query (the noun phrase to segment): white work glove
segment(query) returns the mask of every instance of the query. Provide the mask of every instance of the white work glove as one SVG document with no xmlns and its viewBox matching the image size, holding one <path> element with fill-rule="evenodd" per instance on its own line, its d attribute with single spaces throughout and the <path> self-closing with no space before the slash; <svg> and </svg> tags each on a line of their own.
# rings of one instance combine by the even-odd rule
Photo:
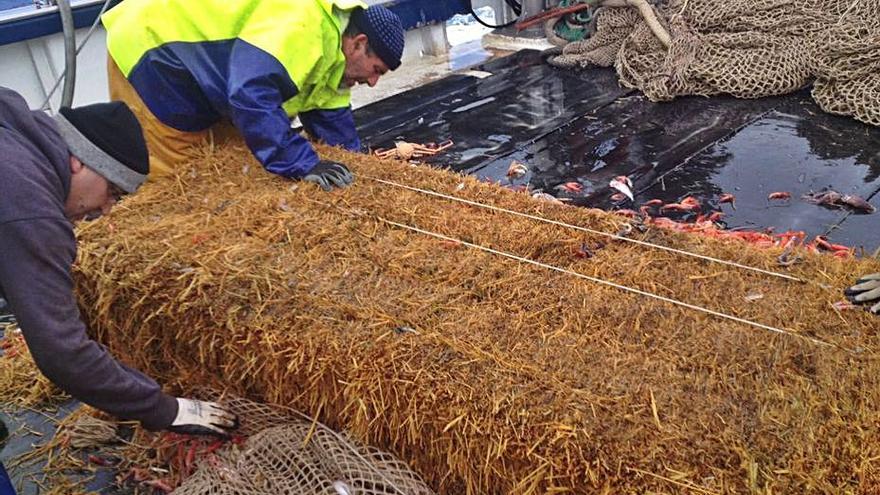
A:
<svg viewBox="0 0 880 495">
<path fill-rule="evenodd" d="M 334 187 L 345 187 L 353 183 L 354 177 L 350 170 L 343 164 L 336 162 L 324 160 L 320 160 L 310 172 L 303 177 L 304 181 L 316 183 L 326 191 L 330 191 Z"/>
<path fill-rule="evenodd" d="M 167 430 L 177 433 L 195 435 L 209 435 L 230 436 L 230 431 L 238 427 L 238 418 L 223 406 L 217 403 L 181 398 L 177 398 L 178 406 L 178 414 Z"/>
<path fill-rule="evenodd" d="M 859 304 L 868 304 L 872 305 L 869 310 L 872 314 L 880 314 L 880 273 L 874 273 L 862 277 L 856 281 L 856 284 L 846 289 L 844 293 L 851 302 Z"/>
</svg>

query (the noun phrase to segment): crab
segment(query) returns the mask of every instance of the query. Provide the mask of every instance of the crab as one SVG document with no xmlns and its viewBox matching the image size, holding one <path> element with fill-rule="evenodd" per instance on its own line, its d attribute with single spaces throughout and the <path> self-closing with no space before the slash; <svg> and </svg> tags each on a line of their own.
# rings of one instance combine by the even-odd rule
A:
<svg viewBox="0 0 880 495">
<path fill-rule="evenodd" d="M 518 179 L 526 175 L 529 171 L 528 167 L 524 164 L 516 160 L 513 160 L 510 165 L 506 174 L 509 180 L 514 181 L 512 180 Z"/>
<path fill-rule="evenodd" d="M 721 204 L 726 203 L 730 203 L 732 208 L 736 211 L 735 203 L 736 197 L 732 194 L 728 193 L 724 193 L 719 196 L 718 203 Z"/>
<path fill-rule="evenodd" d="M 570 193 L 579 193 L 583 191 L 583 185 L 577 182 L 567 182 L 556 186 L 556 189 L 566 191 Z"/>
<path fill-rule="evenodd" d="M 707 215 L 702 214 L 698 215 L 694 222 L 695 223 L 706 222 L 706 221 L 716 223 L 722 221 L 723 217 L 724 217 L 724 213 L 719 211 L 715 211 Z"/>
<path fill-rule="evenodd" d="M 399 141 L 395 143 L 395 147 L 387 149 L 376 149 L 373 154 L 381 159 L 394 159 L 407 160 L 435 155 L 449 148 L 454 144 L 450 139 L 439 144 L 435 143 L 420 144 L 403 141 Z"/>
<path fill-rule="evenodd" d="M 789 200 L 791 197 L 791 193 L 783 191 L 779 191 L 781 192 L 773 192 L 768 195 L 768 200 Z"/>
<path fill-rule="evenodd" d="M 844 245 L 831 243 L 825 236 L 817 235 L 811 243 L 814 246 L 820 250 L 830 251 L 834 256 L 841 257 L 847 257 L 855 254 L 855 249 Z"/>
<path fill-rule="evenodd" d="M 688 196 L 678 203 L 672 203 L 664 205 L 660 208 L 661 213 L 667 211 L 674 211 L 687 212 L 699 210 L 701 207 L 700 201 L 690 196 Z"/>
</svg>

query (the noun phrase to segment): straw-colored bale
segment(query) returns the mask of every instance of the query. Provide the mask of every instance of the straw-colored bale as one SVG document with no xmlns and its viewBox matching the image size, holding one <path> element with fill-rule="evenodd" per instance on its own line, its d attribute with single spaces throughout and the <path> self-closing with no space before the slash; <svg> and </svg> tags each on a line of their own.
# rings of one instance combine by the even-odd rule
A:
<svg viewBox="0 0 880 495">
<path fill-rule="evenodd" d="M 84 313 L 102 341 L 118 355 L 173 387 L 222 386 L 254 399 L 297 408 L 405 459 L 441 493 L 735 493 L 868 492 L 878 489 L 880 374 L 876 318 L 861 311 L 837 311 L 831 307 L 855 276 L 880 269 L 877 263 L 811 255 L 787 272 L 811 282 L 799 283 L 583 233 L 572 229 L 487 210 L 378 183 L 374 177 L 613 233 L 626 220 L 602 212 L 548 204 L 460 175 L 326 149 L 321 153 L 349 164 L 358 177 L 353 188 L 326 193 L 311 184 L 290 182 L 263 172 L 242 146 L 214 150 L 176 177 L 151 183 L 105 218 L 79 228 L 81 249 L 75 275 Z M 390 220 L 787 330 L 779 334 L 599 285 L 576 277 L 390 225 Z M 636 238 L 774 270 L 778 251 L 651 229 Z M 592 259 L 574 255 L 583 242 L 596 251 Z"/>
</svg>

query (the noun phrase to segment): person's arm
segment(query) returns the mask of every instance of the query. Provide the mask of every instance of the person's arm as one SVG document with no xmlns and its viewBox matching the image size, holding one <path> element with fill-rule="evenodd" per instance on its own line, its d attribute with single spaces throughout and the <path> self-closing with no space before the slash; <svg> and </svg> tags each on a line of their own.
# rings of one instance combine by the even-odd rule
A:
<svg viewBox="0 0 880 495">
<path fill-rule="evenodd" d="M 79 313 L 73 290 L 70 268 L 75 258 L 75 239 L 70 223 L 57 218 L 11 221 L 0 226 L 0 280 L 8 302 L 17 319 L 29 349 L 39 369 L 48 379 L 80 401 L 121 418 L 141 421 L 146 428 L 156 430 L 169 427 L 178 415 L 178 403 L 175 398 L 162 392 L 158 384 L 147 376 L 116 361 L 105 348 L 89 338 Z"/>
<path fill-rule="evenodd" d="M 300 92 L 279 61 L 267 53 L 245 42 L 237 41 L 230 55 L 230 72 L 227 84 L 227 94 L 230 118 L 255 156 L 269 172 L 291 178 L 300 179 L 313 169 L 320 159 L 308 141 L 292 129 L 290 119 L 283 107 L 284 102 L 296 96 Z"/>
<path fill-rule="evenodd" d="M 331 146 L 342 146 L 350 151 L 361 152 L 361 144 L 356 128 L 351 107 L 337 109 L 308 111 L 299 114 L 299 118 L 307 132 L 312 136 Z"/>
</svg>

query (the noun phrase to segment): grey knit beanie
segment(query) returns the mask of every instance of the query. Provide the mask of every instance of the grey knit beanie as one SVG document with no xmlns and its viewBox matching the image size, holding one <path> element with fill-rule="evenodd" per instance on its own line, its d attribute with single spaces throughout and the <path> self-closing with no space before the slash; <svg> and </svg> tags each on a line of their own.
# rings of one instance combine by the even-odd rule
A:
<svg viewBox="0 0 880 495">
<path fill-rule="evenodd" d="M 75 108 L 62 108 L 55 118 L 59 131 L 73 154 L 86 166 L 93 170 L 124 191 L 132 193 L 145 181 L 149 171 L 149 159 L 142 128 L 128 106 L 121 102 L 111 102 L 83 106 Z"/>
</svg>

